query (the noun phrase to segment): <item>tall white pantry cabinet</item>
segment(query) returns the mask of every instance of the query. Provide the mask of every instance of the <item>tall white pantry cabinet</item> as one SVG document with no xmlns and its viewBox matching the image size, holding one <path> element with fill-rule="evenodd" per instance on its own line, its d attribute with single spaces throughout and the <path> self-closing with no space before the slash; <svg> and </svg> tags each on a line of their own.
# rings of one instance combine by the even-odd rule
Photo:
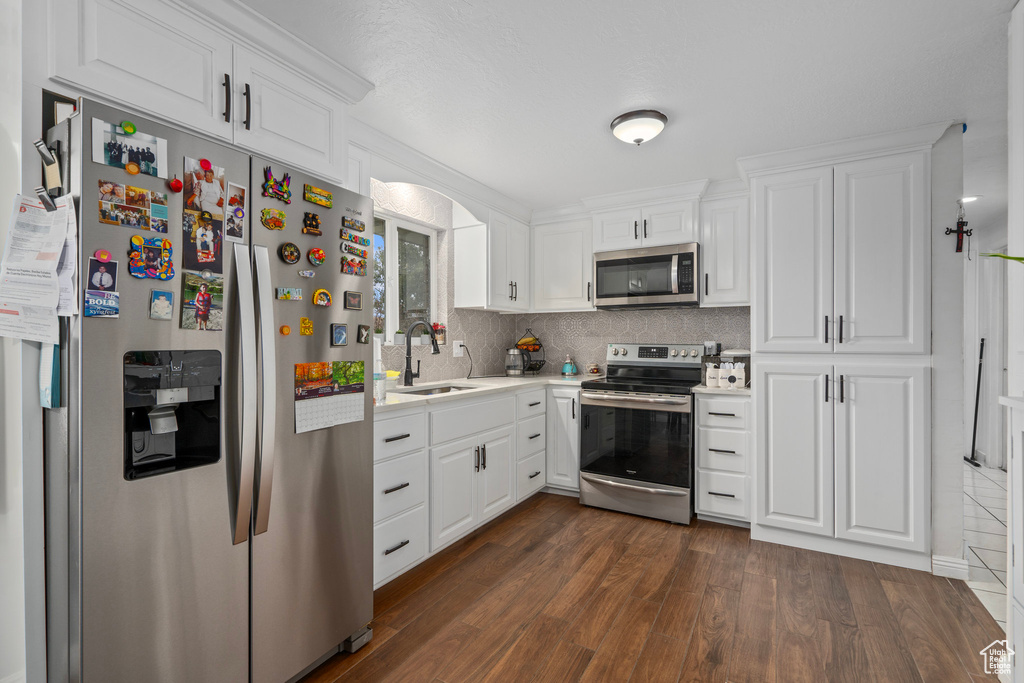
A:
<svg viewBox="0 0 1024 683">
<path fill-rule="evenodd" d="M 750 180 L 753 244 L 752 351 L 757 470 L 753 537 L 926 570 L 931 568 L 929 415 L 930 407 L 930 149 L 945 128 L 931 127 L 908 133 L 906 139 L 885 138 L 894 148 L 883 149 L 879 138 L 807 149 L 739 160 Z"/>
</svg>

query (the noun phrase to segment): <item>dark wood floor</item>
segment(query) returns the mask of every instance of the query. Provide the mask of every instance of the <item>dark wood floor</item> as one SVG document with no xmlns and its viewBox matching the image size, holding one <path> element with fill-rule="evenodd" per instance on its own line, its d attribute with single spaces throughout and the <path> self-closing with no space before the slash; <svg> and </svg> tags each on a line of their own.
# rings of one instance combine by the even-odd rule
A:
<svg viewBox="0 0 1024 683">
<path fill-rule="evenodd" d="M 1004 634 L 964 582 L 903 569 L 750 540 L 748 531 L 710 523 L 681 526 L 580 506 L 576 499 L 541 493 L 376 592 L 373 641 L 356 654 L 335 656 L 307 677 L 305 683 L 344 681 L 683 681 L 776 682 L 820 681 L 967 682 L 985 678 L 979 650 Z"/>
</svg>

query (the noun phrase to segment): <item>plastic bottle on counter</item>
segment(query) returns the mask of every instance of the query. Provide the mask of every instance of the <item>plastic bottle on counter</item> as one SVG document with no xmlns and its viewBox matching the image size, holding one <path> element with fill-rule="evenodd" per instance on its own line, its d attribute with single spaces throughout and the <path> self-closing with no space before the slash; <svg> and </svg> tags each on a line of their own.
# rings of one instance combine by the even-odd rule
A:
<svg viewBox="0 0 1024 683">
<path fill-rule="evenodd" d="M 373 380 L 373 395 L 374 405 L 382 405 L 386 397 L 386 372 L 382 360 L 382 346 L 380 337 L 374 336 L 374 343 Z"/>
</svg>

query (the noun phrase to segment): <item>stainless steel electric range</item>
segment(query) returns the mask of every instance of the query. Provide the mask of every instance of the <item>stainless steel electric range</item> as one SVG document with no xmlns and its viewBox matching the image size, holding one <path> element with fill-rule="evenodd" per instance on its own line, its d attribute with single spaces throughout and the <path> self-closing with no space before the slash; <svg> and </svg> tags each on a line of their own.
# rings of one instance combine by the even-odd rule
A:
<svg viewBox="0 0 1024 683">
<path fill-rule="evenodd" d="M 580 500 L 583 504 L 686 524 L 692 517 L 693 447 L 692 401 L 691 388 L 700 384 L 702 344 L 610 344 L 607 350 L 607 373 L 604 379 L 583 381 L 581 395 Z"/>
</svg>

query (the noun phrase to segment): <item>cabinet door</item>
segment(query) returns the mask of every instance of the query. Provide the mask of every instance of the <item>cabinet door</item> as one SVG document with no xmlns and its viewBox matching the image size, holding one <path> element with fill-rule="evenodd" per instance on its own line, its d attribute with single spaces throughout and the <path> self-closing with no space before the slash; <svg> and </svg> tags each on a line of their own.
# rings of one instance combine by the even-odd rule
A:
<svg viewBox="0 0 1024 683">
<path fill-rule="evenodd" d="M 593 227 L 589 221 L 573 221 L 566 223 L 537 226 L 533 228 L 533 262 L 534 266 L 533 287 L 533 311 L 585 310 L 593 308 L 592 293 L 593 251 L 592 247 Z"/>
<path fill-rule="evenodd" d="M 296 164 L 334 180 L 345 179 L 347 171 L 346 147 L 345 105 L 336 97 L 275 60 L 261 56 L 235 46 L 235 111 L 233 115 L 236 143 L 258 153 Z M 302 186 L 292 188 L 294 200 L 301 197 Z M 249 89 L 248 103 L 244 93 L 247 85 Z M 262 169 L 256 169 L 257 177 Z"/>
<path fill-rule="evenodd" d="M 170 4 L 153 2 L 129 5 L 115 0 L 52 0 L 53 22 L 51 40 L 54 52 L 50 75 L 53 79 L 151 113 L 162 118 L 229 140 L 232 136 L 232 124 L 225 119 L 226 90 L 223 79 L 232 73 L 231 44 L 226 37 L 198 21 L 188 19 Z M 230 116 L 238 116 L 237 98 Z"/>
<path fill-rule="evenodd" d="M 701 220 L 701 268 L 704 272 L 704 291 L 700 304 L 705 307 L 750 305 L 749 266 L 750 233 L 749 228 L 749 196 L 703 201 L 700 208 Z"/>
<path fill-rule="evenodd" d="M 510 310 L 514 286 L 509 267 L 509 257 L 507 252 L 510 233 L 511 218 L 492 210 L 487 228 L 488 298 L 488 308 L 496 310 Z"/>
<path fill-rule="evenodd" d="M 642 211 L 640 231 L 641 244 L 645 247 L 672 245 L 697 241 L 697 200 L 688 200 L 646 207 Z"/>
<path fill-rule="evenodd" d="M 477 521 L 475 499 L 477 484 L 477 454 L 478 440 L 474 437 L 431 449 L 430 496 L 431 518 L 431 551 L 435 550 L 467 532 L 475 526 Z"/>
<path fill-rule="evenodd" d="M 828 327 L 832 321 L 833 297 L 833 168 L 828 167 L 767 175 L 753 179 L 752 185 L 755 257 L 752 311 L 752 343 L 754 352 L 807 352 L 826 353 L 832 351 L 832 334 Z"/>
<path fill-rule="evenodd" d="M 477 478 L 479 487 L 477 516 L 479 522 L 485 521 L 511 506 L 515 502 L 514 477 L 514 467 L 513 428 L 508 427 L 480 436 L 481 456 L 481 469 Z"/>
<path fill-rule="evenodd" d="M 593 251 L 598 252 L 641 247 L 640 225 L 642 220 L 641 210 L 637 208 L 598 213 L 593 216 Z"/>
<path fill-rule="evenodd" d="M 822 364 L 754 363 L 756 376 L 753 385 L 755 395 L 757 454 L 757 523 L 830 537 L 834 535 L 833 449 L 833 415 L 832 366 Z"/>
<path fill-rule="evenodd" d="M 838 165 L 835 169 L 834 237 L 835 241 L 835 296 L 834 313 L 841 324 L 835 330 L 835 352 L 840 353 L 927 353 L 929 348 L 929 284 L 928 194 L 926 183 L 928 156 L 924 151 Z"/>
<path fill-rule="evenodd" d="M 505 251 L 507 256 L 507 266 L 509 277 L 513 284 L 512 297 L 508 305 L 508 310 L 519 311 L 529 311 L 531 286 L 530 277 L 530 227 L 514 219 L 510 221 Z"/>
<path fill-rule="evenodd" d="M 845 539 L 921 552 L 929 547 L 930 490 L 928 485 L 926 412 L 929 389 L 927 368 L 837 364 L 834 372 L 839 383 L 835 414 L 835 461 L 836 537 Z"/>
<path fill-rule="evenodd" d="M 580 431 L 578 418 L 580 411 L 578 390 L 557 388 L 551 390 L 548 402 L 547 445 L 547 484 L 573 490 L 579 490 L 579 441 Z"/>
</svg>

